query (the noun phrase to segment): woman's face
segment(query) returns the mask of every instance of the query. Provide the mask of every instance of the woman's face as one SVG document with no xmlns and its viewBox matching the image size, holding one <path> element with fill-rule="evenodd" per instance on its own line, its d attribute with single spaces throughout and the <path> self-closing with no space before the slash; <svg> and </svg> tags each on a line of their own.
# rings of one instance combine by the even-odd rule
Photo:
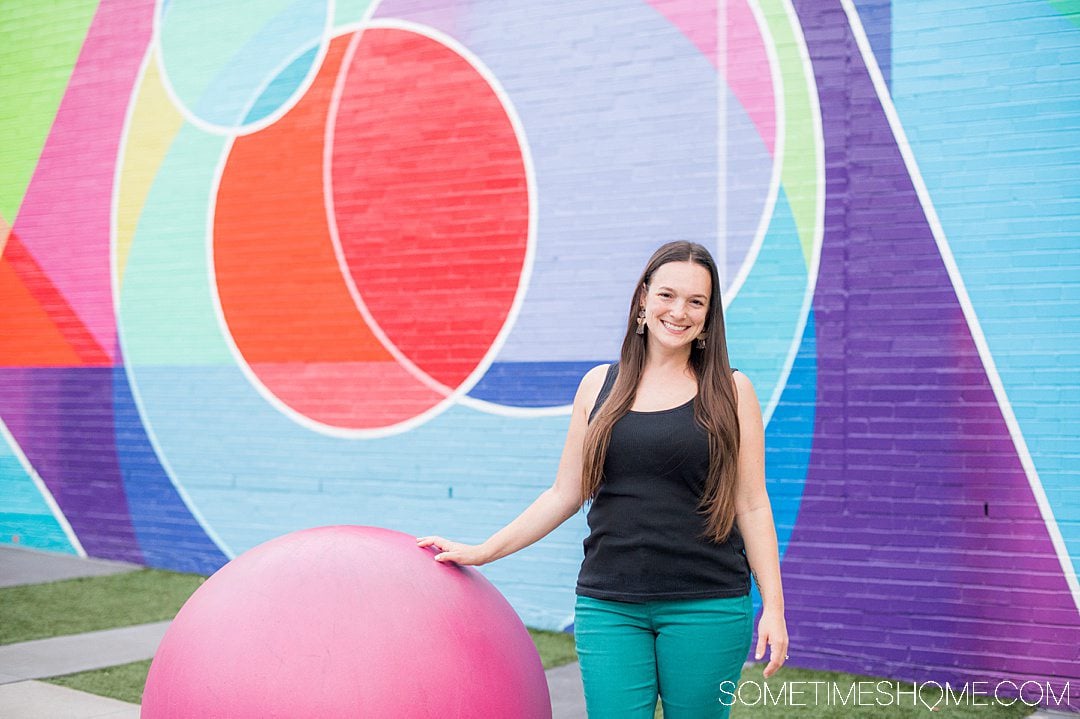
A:
<svg viewBox="0 0 1080 719">
<path fill-rule="evenodd" d="M 693 342 L 704 330 L 712 291 L 710 272 L 698 263 L 688 262 L 670 262 L 660 266 L 653 274 L 649 286 L 642 289 L 648 334 L 651 340 L 674 349 Z"/>
</svg>

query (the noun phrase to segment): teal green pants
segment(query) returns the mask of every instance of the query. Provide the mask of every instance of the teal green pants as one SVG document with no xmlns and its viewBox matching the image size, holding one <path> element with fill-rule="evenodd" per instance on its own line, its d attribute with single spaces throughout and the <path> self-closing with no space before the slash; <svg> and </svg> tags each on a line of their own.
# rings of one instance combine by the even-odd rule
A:
<svg viewBox="0 0 1080 719">
<path fill-rule="evenodd" d="M 652 719 L 659 694 L 666 719 L 727 718 L 752 639 L 753 606 L 750 594 L 742 597 L 694 600 L 668 600 L 634 604 L 577 596 L 574 629 L 589 719 Z"/>
</svg>

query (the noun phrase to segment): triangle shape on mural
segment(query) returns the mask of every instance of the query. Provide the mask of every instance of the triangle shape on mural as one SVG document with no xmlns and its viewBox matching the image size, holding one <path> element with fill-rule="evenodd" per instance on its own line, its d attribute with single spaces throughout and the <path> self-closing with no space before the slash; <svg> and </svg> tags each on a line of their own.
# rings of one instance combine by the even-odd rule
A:
<svg viewBox="0 0 1080 719">
<path fill-rule="evenodd" d="M 0 305 L 3 309 L 0 319 L 0 360 L 4 366 L 34 367 L 53 366 L 109 366 L 111 361 L 15 234 L 11 232 L 5 245 L 0 264 Z"/>
</svg>

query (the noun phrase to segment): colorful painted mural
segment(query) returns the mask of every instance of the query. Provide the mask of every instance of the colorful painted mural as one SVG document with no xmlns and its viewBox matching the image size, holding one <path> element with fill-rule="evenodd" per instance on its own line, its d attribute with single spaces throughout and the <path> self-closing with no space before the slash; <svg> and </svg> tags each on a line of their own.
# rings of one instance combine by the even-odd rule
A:
<svg viewBox="0 0 1080 719">
<path fill-rule="evenodd" d="M 1080 430 L 1080 164 L 1080 10 L 1075 3 L 1023 0 L 988 5 L 970 0 L 597 0 L 587 3 L 481 0 L 68 1 L 47 6 L 18 0 L 0 5 L 0 100 L 15 111 L 0 116 L 0 542 L 208 573 L 247 548 L 297 528 L 344 523 L 481 540 L 510 519 L 552 481 L 580 375 L 617 355 L 629 293 L 644 261 L 661 241 L 690 238 L 712 248 L 720 265 L 733 362 L 754 381 L 767 419 L 767 478 L 778 528 L 794 665 L 921 681 L 1009 678 L 1080 689 Z M 568 628 L 585 524 L 580 513 L 539 544 L 484 569 L 529 625 Z"/>
</svg>

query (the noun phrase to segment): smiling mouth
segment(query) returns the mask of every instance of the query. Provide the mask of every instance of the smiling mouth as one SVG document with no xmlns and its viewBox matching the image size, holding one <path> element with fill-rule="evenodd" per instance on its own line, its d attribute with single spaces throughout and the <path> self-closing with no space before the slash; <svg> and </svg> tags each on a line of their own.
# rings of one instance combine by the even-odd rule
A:
<svg viewBox="0 0 1080 719">
<path fill-rule="evenodd" d="M 690 327 L 684 326 L 675 325 L 661 319 L 661 324 L 667 329 L 672 332 L 678 334 L 684 333 Z"/>
</svg>

